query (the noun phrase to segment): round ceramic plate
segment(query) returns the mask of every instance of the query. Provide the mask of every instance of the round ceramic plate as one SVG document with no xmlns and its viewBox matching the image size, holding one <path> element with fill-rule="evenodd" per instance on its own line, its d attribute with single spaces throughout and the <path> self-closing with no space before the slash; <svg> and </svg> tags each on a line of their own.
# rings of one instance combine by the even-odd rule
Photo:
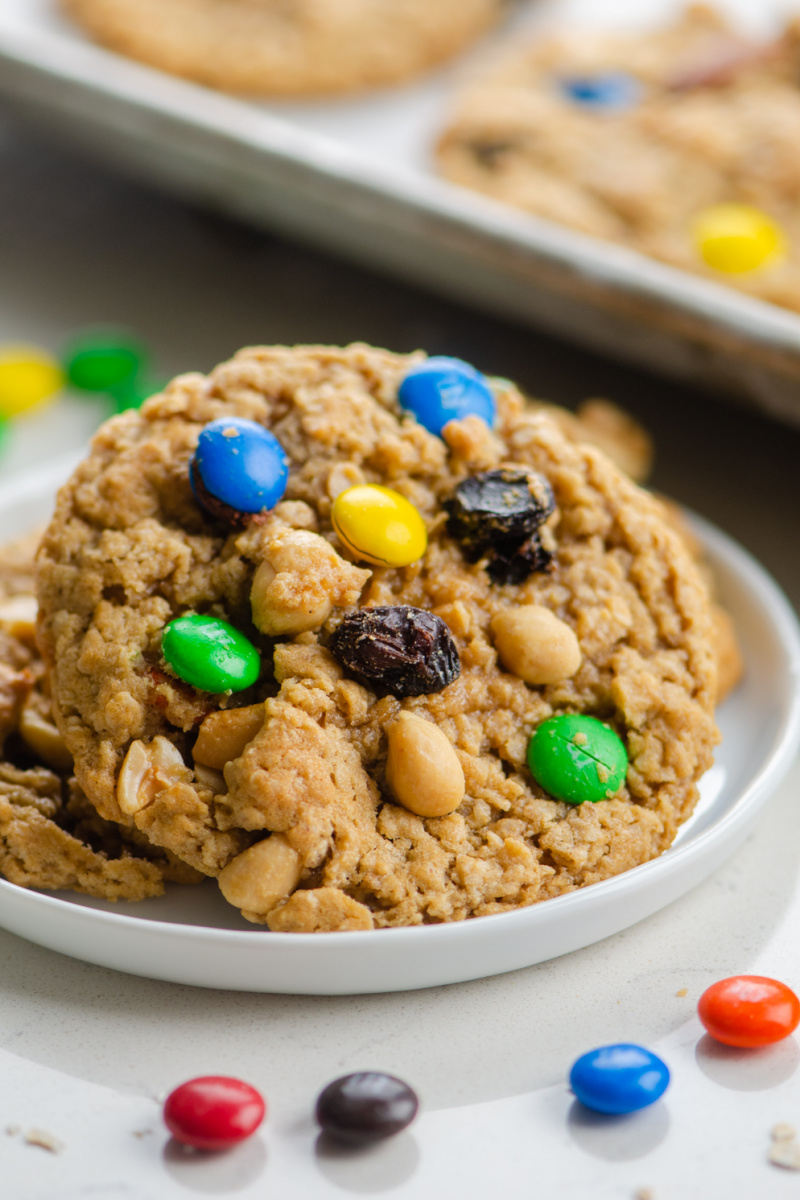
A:
<svg viewBox="0 0 800 1200">
<path fill-rule="evenodd" d="M 800 633 L 792 610 L 775 584 L 749 555 L 719 531 L 698 519 L 695 524 L 714 566 L 723 602 L 734 616 L 747 665 L 744 681 L 718 712 L 723 738 L 713 767 L 702 780 L 700 804 L 670 850 L 657 859 L 606 882 L 519 911 L 452 924 L 368 932 L 296 935 L 272 933 L 246 923 L 221 897 L 213 880 L 196 887 L 170 887 L 164 897 L 135 904 L 99 901 L 69 893 L 45 894 L 0 881 L 0 925 L 13 933 L 79 959 L 147 977 L 207 987 L 300 994 L 349 994 L 405 990 L 459 982 L 525 967 L 579 949 L 642 920 L 700 883 L 740 844 L 792 762 L 800 739 Z M 48 520 L 55 490 L 75 463 L 71 458 L 0 490 L 0 540 L 6 541 Z"/>
</svg>

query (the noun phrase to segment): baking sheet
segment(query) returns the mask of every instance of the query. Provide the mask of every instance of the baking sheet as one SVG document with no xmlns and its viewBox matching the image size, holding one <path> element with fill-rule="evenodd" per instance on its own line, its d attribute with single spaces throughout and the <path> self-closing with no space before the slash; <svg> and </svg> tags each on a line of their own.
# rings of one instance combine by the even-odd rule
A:
<svg viewBox="0 0 800 1200">
<path fill-rule="evenodd" d="M 435 178 L 429 152 L 458 81 L 498 46 L 531 29 L 567 24 L 655 25 L 680 7 L 674 0 L 546 0 L 514 7 L 506 25 L 476 51 L 420 84 L 343 101 L 262 104 L 220 95 L 118 57 L 92 45 L 57 12 L 55 0 L 0 0 L 0 97 L 9 108 L 145 180 L 496 312 L 508 315 L 606 353 L 758 403 L 783 418 L 800 423 L 800 317 L 708 281 L 516 211 Z M 721 0 L 720 5 L 750 28 L 765 33 L 798 7 L 797 0 Z"/>
</svg>

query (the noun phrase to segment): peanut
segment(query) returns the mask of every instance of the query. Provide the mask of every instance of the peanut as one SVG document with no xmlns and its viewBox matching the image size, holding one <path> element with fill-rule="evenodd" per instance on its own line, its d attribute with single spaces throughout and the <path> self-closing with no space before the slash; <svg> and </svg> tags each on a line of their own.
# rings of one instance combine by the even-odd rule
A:
<svg viewBox="0 0 800 1200">
<path fill-rule="evenodd" d="M 465 778 L 458 756 L 445 734 L 434 724 L 418 716 L 403 711 L 388 731 L 389 746 L 386 767 L 386 781 L 398 803 L 420 817 L 440 817 L 455 811 L 462 802 L 465 792 Z"/>
<path fill-rule="evenodd" d="M 73 760 L 62 736 L 54 725 L 39 714 L 31 704 L 26 704 L 21 713 L 19 728 L 20 734 L 30 749 L 49 766 L 57 770 L 72 770 Z"/>
<path fill-rule="evenodd" d="M 576 634 L 569 626 L 545 606 L 527 605 L 504 610 L 493 618 L 491 626 L 500 660 L 504 668 L 529 684 L 540 685 L 557 683 L 572 677 L 579 669 L 582 659 L 580 647 Z"/>
<path fill-rule="evenodd" d="M 117 782 L 117 798 L 120 809 L 127 815 L 132 815 L 151 804 L 158 793 L 183 776 L 186 770 L 181 754 L 172 743 L 162 736 L 157 736 L 149 745 L 139 740 L 132 743 L 123 762 Z"/>
<path fill-rule="evenodd" d="M 233 906 L 239 908 L 248 919 L 257 920 L 266 916 L 274 906 L 292 893 L 299 882 L 302 870 L 300 857 L 281 833 L 275 833 L 245 850 L 224 867 L 218 878 L 219 887 L 225 899 Z"/>
<path fill-rule="evenodd" d="M 255 574 L 251 590 L 252 621 L 261 632 L 270 636 L 292 636 L 318 628 L 326 621 L 334 606 L 355 604 L 371 573 L 346 562 L 322 536 L 303 530 L 283 530 L 274 536 L 264 549 L 264 557 Z"/>
<path fill-rule="evenodd" d="M 209 714 L 201 724 L 193 752 L 195 762 L 222 772 L 228 762 L 240 757 L 248 743 L 257 735 L 263 724 L 265 712 L 263 702 L 250 706 L 219 711 Z"/>
<path fill-rule="evenodd" d="M 10 635 L 29 642 L 34 641 L 37 612 L 37 602 L 34 596 L 26 594 L 19 594 L 10 597 L 0 603 L 0 626 L 6 630 Z"/>
</svg>

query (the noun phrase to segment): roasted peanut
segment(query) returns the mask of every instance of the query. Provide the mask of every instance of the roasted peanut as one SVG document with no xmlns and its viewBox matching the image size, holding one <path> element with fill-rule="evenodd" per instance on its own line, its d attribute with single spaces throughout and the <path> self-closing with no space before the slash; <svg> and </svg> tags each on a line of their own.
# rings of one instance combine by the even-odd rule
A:
<svg viewBox="0 0 800 1200">
<path fill-rule="evenodd" d="M 215 795 L 222 795 L 226 794 L 228 790 L 224 775 L 220 770 L 213 769 L 202 764 L 195 763 L 195 780 L 198 786 L 206 788 Z"/>
<path fill-rule="evenodd" d="M 465 778 L 458 756 L 447 737 L 437 726 L 421 717 L 403 711 L 388 731 L 388 754 L 386 766 L 386 780 L 397 802 L 410 811 L 422 817 L 440 817 L 455 811 L 462 802 L 465 792 Z"/>
<path fill-rule="evenodd" d="M 247 918 L 257 920 L 264 917 L 274 906 L 293 892 L 301 877 L 301 858 L 282 834 L 276 833 L 245 850 L 224 867 L 218 878 L 219 887 L 226 900 L 233 906 L 241 909 Z"/>
<path fill-rule="evenodd" d="M 157 736 L 149 745 L 139 740 L 132 743 L 123 762 L 117 782 L 117 798 L 120 809 L 127 815 L 133 815 L 151 803 L 159 792 L 182 777 L 187 772 L 180 753 L 164 736 Z"/>
<path fill-rule="evenodd" d="M 264 559 L 255 573 L 251 590 L 252 621 L 260 631 L 270 636 L 296 635 L 320 627 L 327 619 L 335 605 L 355 604 L 371 573 L 344 561 L 322 536 L 303 530 L 283 530 L 270 540 L 264 550 Z"/>
<path fill-rule="evenodd" d="M 26 704 L 20 716 L 19 733 L 30 749 L 49 766 L 57 770 L 72 770 L 73 760 L 61 734 L 54 725 L 39 714 L 31 704 Z"/>
<path fill-rule="evenodd" d="M 209 714 L 201 724 L 193 752 L 195 762 L 219 771 L 230 761 L 239 757 L 249 742 L 257 735 L 263 724 L 265 712 L 263 702 L 250 706 L 219 711 Z"/>
<path fill-rule="evenodd" d="M 537 605 L 527 605 L 504 610 L 493 618 L 491 625 L 497 651 L 503 667 L 529 684 L 542 685 L 560 682 L 574 676 L 581 664 L 581 651 L 577 637 L 571 628 L 546 607 Z"/>
<path fill-rule="evenodd" d="M 32 642 L 35 637 L 35 629 L 37 613 L 37 602 L 34 596 L 26 594 L 20 594 L 9 597 L 0 603 L 0 627 L 4 628 L 10 635 L 24 641 Z"/>
</svg>

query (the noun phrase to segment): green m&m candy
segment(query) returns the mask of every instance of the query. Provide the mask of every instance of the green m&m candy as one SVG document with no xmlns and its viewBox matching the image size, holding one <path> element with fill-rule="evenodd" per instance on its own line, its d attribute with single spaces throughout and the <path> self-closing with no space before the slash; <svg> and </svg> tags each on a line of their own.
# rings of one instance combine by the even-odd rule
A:
<svg viewBox="0 0 800 1200">
<path fill-rule="evenodd" d="M 242 691 L 256 682 L 260 671 L 260 656 L 255 646 L 243 635 L 227 622 L 214 617 L 192 614 L 172 620 L 163 630 L 162 650 L 165 660 L 179 678 L 199 689 L 213 693 L 234 692 Z"/>
<path fill-rule="evenodd" d="M 584 715 L 559 715 L 546 720 L 533 732 L 528 749 L 528 762 L 532 775 L 544 790 L 557 799 L 572 804 L 605 800 L 614 795 L 625 781 L 628 764 L 626 748 L 617 734 L 597 718 Z"/>
<path fill-rule="evenodd" d="M 90 392 L 111 392 L 123 385 L 131 383 L 140 372 L 145 356 L 143 349 L 137 344 L 123 337 L 95 335 L 75 340 L 66 351 L 63 364 L 70 385 L 80 390 Z"/>
</svg>

